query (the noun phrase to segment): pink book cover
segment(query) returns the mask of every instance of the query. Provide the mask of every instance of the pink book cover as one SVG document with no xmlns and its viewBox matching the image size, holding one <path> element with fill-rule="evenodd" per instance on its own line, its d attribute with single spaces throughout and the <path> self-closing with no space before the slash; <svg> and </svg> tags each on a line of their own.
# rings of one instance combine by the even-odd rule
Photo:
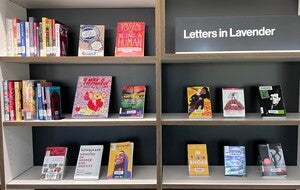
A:
<svg viewBox="0 0 300 190">
<path fill-rule="evenodd" d="M 117 27 L 116 41 L 115 52 L 115 56 L 144 56 L 144 50 L 145 30 L 145 22 L 118 22 Z"/>
<path fill-rule="evenodd" d="M 79 76 L 77 84 L 72 114 L 72 118 L 107 118 L 108 116 L 110 96 L 111 90 L 112 80 L 112 76 Z"/>
</svg>

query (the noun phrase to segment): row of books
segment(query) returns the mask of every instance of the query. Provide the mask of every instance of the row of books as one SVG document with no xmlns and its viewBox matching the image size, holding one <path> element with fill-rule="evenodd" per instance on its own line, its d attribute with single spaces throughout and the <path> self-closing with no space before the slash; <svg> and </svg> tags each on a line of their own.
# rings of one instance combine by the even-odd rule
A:
<svg viewBox="0 0 300 190">
<path fill-rule="evenodd" d="M 282 147 L 280 143 L 276 143 L 272 144 L 258 144 L 259 154 L 259 158 L 261 167 L 262 177 L 287 177 L 287 169 L 285 163 L 283 151 Z M 224 174 L 227 176 L 247 176 L 246 167 L 246 159 L 245 146 L 224 146 Z M 190 176 L 196 176 L 209 175 L 209 170 L 207 150 L 206 144 L 187 144 L 188 154 L 188 170 Z"/>
<path fill-rule="evenodd" d="M 110 143 L 109 160 L 107 174 L 107 179 L 132 179 L 132 168 L 133 158 L 134 142 L 126 142 Z M 74 176 L 74 180 L 98 180 L 100 172 L 101 167 L 101 163 L 104 146 L 102 145 L 81 145 L 79 152 L 75 171 Z M 66 162 L 67 153 L 68 147 L 47 147 L 45 153 L 41 175 L 41 179 L 46 180 L 59 180 L 63 178 Z"/>
<path fill-rule="evenodd" d="M 262 117 L 286 117 L 286 111 L 282 93 L 281 86 L 279 85 L 272 86 L 258 86 L 260 109 Z M 192 87 L 187 87 L 188 114 L 188 118 L 211 118 L 212 116 L 211 100 L 210 93 L 210 88 L 207 86 L 196 86 Z M 245 107 L 244 88 L 222 88 L 223 117 L 245 117 Z"/>
<path fill-rule="evenodd" d="M 29 17 L 28 21 L 26 21 L 16 18 L 9 19 L 8 17 L 6 20 L 7 46 L 7 56 L 24 57 L 53 57 L 66 56 L 68 53 L 68 37 L 69 29 L 64 25 L 58 22 L 54 19 L 43 17 L 41 22 L 39 22 L 33 17 Z"/>
</svg>

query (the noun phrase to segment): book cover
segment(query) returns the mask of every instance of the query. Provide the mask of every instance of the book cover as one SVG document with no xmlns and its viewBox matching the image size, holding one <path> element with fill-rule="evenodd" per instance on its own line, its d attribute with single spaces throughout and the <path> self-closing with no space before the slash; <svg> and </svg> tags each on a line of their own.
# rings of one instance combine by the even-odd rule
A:
<svg viewBox="0 0 300 190">
<path fill-rule="evenodd" d="M 57 120 L 62 118 L 61 101 L 60 87 L 58 86 L 48 86 L 50 87 L 45 87 L 46 98 L 47 114 L 46 120 Z"/>
<path fill-rule="evenodd" d="M 282 92 L 281 87 L 280 85 L 276 85 L 274 86 L 259 86 L 259 98 L 261 115 L 264 117 L 286 117 L 286 111 L 283 96 Z"/>
<path fill-rule="evenodd" d="M 287 177 L 287 169 L 285 163 L 284 155 L 282 147 L 280 143 L 275 143 L 273 144 L 260 144 L 258 145 L 260 160 L 262 175 L 264 177 L 276 177 L 274 178 L 280 177 L 278 178 L 283 177 L 283 178 Z"/>
<path fill-rule="evenodd" d="M 16 121 L 21 121 L 23 119 L 22 112 L 22 82 L 20 81 L 16 81 L 14 82 L 15 94 L 15 101 L 16 117 Z"/>
<path fill-rule="evenodd" d="M 145 22 L 118 22 L 117 26 L 116 41 L 115 52 L 115 56 L 144 56 L 144 51 L 145 31 Z"/>
<path fill-rule="evenodd" d="M 144 85 L 138 85 L 134 86 L 124 86 L 122 87 L 122 91 L 121 104 L 119 114 L 120 117 L 139 118 L 143 118 L 144 116 L 144 109 L 146 90 L 146 86 Z"/>
<path fill-rule="evenodd" d="M 72 114 L 72 118 L 107 118 L 108 116 L 110 96 L 111 90 L 112 80 L 112 76 L 79 76 L 77 84 Z"/>
<path fill-rule="evenodd" d="M 209 175 L 208 158 L 207 153 L 207 149 L 206 144 L 188 144 L 187 149 L 188 147 L 188 171 L 190 176 L 196 176 Z"/>
<path fill-rule="evenodd" d="M 210 90 L 208 86 L 196 86 L 192 87 L 187 87 L 187 91 L 188 111 L 188 117 L 191 118 L 211 118 L 212 116 L 212 112 L 210 96 Z"/>
<path fill-rule="evenodd" d="M 245 106 L 244 93 L 244 89 L 240 88 L 222 88 L 222 92 L 223 110 L 223 117 L 245 117 Z"/>
<path fill-rule="evenodd" d="M 107 178 L 110 179 L 131 179 L 132 177 L 132 173 L 133 153 L 133 143 L 131 142 L 122 142 L 118 143 L 111 143 L 110 146 L 108 169 Z"/>
<path fill-rule="evenodd" d="M 68 42 L 69 44 L 68 40 L 69 36 L 69 28 L 66 26 L 62 24 L 61 24 L 59 28 L 59 48 L 58 52 L 59 50 L 59 55 L 62 56 L 67 56 L 69 53 L 69 47 Z"/>
<path fill-rule="evenodd" d="M 22 88 L 23 102 L 24 120 L 33 120 L 37 119 L 36 114 L 36 93 L 35 91 L 36 83 L 39 81 L 35 80 L 23 80 L 22 83 Z"/>
<path fill-rule="evenodd" d="M 101 163 L 103 151 L 104 148 L 103 145 L 81 145 L 80 148 L 78 156 L 77 163 L 74 176 L 74 180 L 98 180 L 99 178 Z"/>
<path fill-rule="evenodd" d="M 243 146 L 224 146 L 224 163 L 225 175 L 234 176 L 246 176 L 246 164 L 245 147 Z"/>
<path fill-rule="evenodd" d="M 4 109 L 4 121 L 10 121 L 10 112 L 9 99 L 8 84 L 8 80 L 4 80 L 3 83 L 3 93 Z"/>
<path fill-rule="evenodd" d="M 9 101 L 10 121 L 15 121 L 16 119 L 16 114 L 15 99 L 15 92 L 14 81 L 8 81 L 8 93 Z"/>
<path fill-rule="evenodd" d="M 67 147 L 47 147 L 45 153 L 42 170 L 41 175 L 41 179 L 44 180 L 60 180 L 63 178 L 65 165 L 67 152 Z"/>
<path fill-rule="evenodd" d="M 78 56 L 104 56 L 104 44 L 105 26 L 103 25 L 80 25 L 79 44 L 78 52 Z"/>
</svg>

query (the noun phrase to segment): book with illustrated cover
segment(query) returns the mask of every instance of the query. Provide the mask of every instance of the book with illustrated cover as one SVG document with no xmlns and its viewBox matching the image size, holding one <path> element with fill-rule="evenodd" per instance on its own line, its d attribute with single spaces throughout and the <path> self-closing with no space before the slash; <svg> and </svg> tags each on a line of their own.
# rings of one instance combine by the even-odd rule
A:
<svg viewBox="0 0 300 190">
<path fill-rule="evenodd" d="M 207 149 L 206 144 L 189 144 L 187 145 L 188 151 L 188 167 L 189 175 L 192 176 L 196 176 L 209 175 L 208 158 L 207 153 Z"/>
<path fill-rule="evenodd" d="M 67 152 L 68 148 L 66 147 L 47 147 L 46 150 L 44 158 L 42 170 L 41 175 L 41 179 L 44 180 L 60 180 L 63 178 L 65 165 Z"/>
<path fill-rule="evenodd" d="M 112 76 L 79 76 L 77 84 L 72 114 L 72 118 L 107 118 L 108 116 L 110 96 L 111 90 L 112 80 Z"/>
<path fill-rule="evenodd" d="M 144 52 L 145 32 L 145 22 L 118 22 L 117 26 L 116 41 L 115 52 L 115 56 L 144 56 Z"/>
<path fill-rule="evenodd" d="M 78 56 L 104 56 L 104 44 L 105 26 L 103 25 L 80 25 L 79 44 L 78 52 Z"/>
<path fill-rule="evenodd" d="M 246 176 L 246 164 L 245 147 L 243 146 L 224 146 L 224 163 L 225 175 L 234 176 Z"/>
<path fill-rule="evenodd" d="M 109 161 L 108 165 L 107 178 L 110 179 L 131 179 L 132 177 L 132 172 L 133 156 L 133 152 L 134 146 L 133 142 L 121 142 L 117 143 L 111 143 L 110 146 Z"/>
<path fill-rule="evenodd" d="M 74 176 L 74 180 L 98 180 L 99 178 L 101 163 L 103 151 L 104 148 L 103 145 L 81 145 L 80 148 L 78 156 L 76 168 Z"/>
<path fill-rule="evenodd" d="M 22 107 L 23 109 L 22 102 L 22 81 L 16 81 L 14 82 L 15 94 L 15 101 L 16 117 L 16 121 L 21 121 L 23 119 L 22 112 Z"/>
<path fill-rule="evenodd" d="M 46 114 L 47 112 L 46 120 L 57 120 L 62 118 L 61 102 L 61 98 L 60 87 L 58 86 L 48 86 L 50 87 L 45 87 L 46 99 L 46 107 L 47 105 Z"/>
<path fill-rule="evenodd" d="M 260 160 L 262 175 L 263 177 L 268 178 L 283 178 L 287 177 L 287 169 L 285 163 L 284 155 L 282 147 L 280 143 L 276 143 L 272 144 L 260 144 L 258 145 Z"/>
<path fill-rule="evenodd" d="M 286 111 L 283 96 L 282 92 L 281 87 L 280 85 L 275 85 L 273 86 L 259 86 L 259 98 L 261 115 L 264 117 L 286 117 Z"/>
<path fill-rule="evenodd" d="M 119 114 L 120 117 L 137 118 L 143 118 L 144 114 L 144 109 L 146 90 L 146 86 L 144 85 L 138 85 L 134 86 L 123 86 L 122 89 L 122 93 L 121 104 Z"/>
<path fill-rule="evenodd" d="M 211 118 L 212 116 L 212 112 L 210 96 L 210 90 L 208 86 L 196 86 L 192 87 L 187 87 L 187 91 L 188 111 L 188 117 L 191 118 Z"/>
<path fill-rule="evenodd" d="M 222 88 L 222 92 L 223 108 L 223 117 L 245 117 L 245 106 L 244 93 L 244 89 L 240 88 Z"/>
</svg>

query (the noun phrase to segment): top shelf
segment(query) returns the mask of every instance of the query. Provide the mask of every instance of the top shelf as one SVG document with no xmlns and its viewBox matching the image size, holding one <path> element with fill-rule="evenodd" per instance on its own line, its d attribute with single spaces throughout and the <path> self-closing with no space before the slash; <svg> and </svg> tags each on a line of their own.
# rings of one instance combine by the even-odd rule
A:
<svg viewBox="0 0 300 190">
<path fill-rule="evenodd" d="M 48 8 L 46 9 L 53 8 L 130 8 L 155 7 L 155 0 L 121 0 L 123 1 L 115 0 L 108 0 L 110 1 L 104 0 L 53 0 L 49 1 L 45 0 L 10 0 L 13 2 L 25 8 L 31 9 L 44 8 Z"/>
</svg>

